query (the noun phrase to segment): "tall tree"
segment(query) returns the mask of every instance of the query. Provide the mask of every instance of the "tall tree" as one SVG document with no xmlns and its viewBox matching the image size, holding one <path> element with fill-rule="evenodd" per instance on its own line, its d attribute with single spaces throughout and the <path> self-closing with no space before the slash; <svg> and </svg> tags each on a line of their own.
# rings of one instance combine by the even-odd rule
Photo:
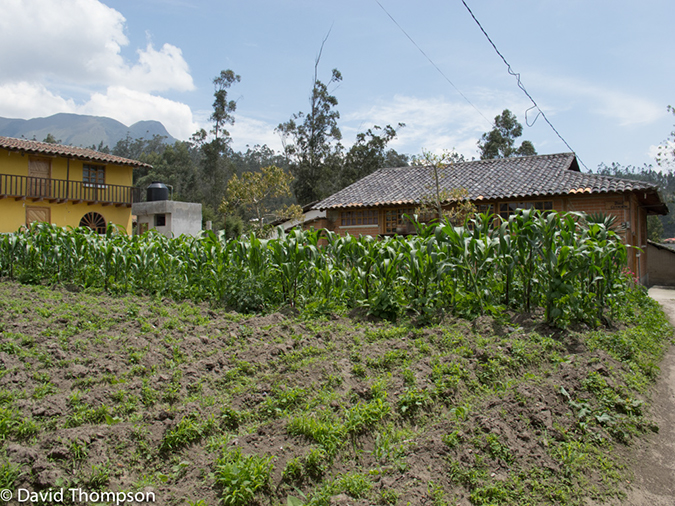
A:
<svg viewBox="0 0 675 506">
<path fill-rule="evenodd" d="M 266 145 L 259 145 L 257 144 L 252 147 L 247 145 L 245 152 L 237 152 L 233 153 L 233 160 L 236 167 L 236 172 L 238 175 L 246 171 L 259 171 L 261 168 L 273 165 L 288 171 L 288 164 L 286 158 L 283 153 L 278 153 Z"/>
<path fill-rule="evenodd" d="M 296 204 L 278 207 L 274 206 L 275 199 L 290 195 L 290 183 L 294 177 L 275 166 L 267 166 L 256 172 L 248 171 L 242 173 L 240 178 L 234 174 L 228 183 L 226 195 L 218 210 L 224 214 L 231 214 L 239 209 L 245 213 L 246 218 L 252 217 L 255 224 L 254 228 L 262 232 L 265 227 L 265 219 L 269 217 L 268 222 L 277 218 L 298 219 L 302 216 L 302 209 Z"/>
<path fill-rule="evenodd" d="M 410 162 L 410 156 L 403 153 L 399 153 L 393 149 L 388 149 L 385 153 L 385 159 L 383 163 L 383 167 L 404 167 L 409 166 Z"/>
<path fill-rule="evenodd" d="M 234 118 L 232 115 L 236 109 L 236 101 L 232 100 L 228 100 L 227 91 L 233 84 L 240 81 L 241 77 L 229 69 L 221 71 L 220 75 L 213 79 L 213 82 L 215 90 L 214 95 L 213 112 L 209 119 L 213 122 L 213 133 L 216 141 L 222 139 L 229 144 L 230 135 L 224 126 L 234 124 Z"/>
<path fill-rule="evenodd" d="M 391 165 L 386 162 L 392 162 L 400 166 L 401 162 L 393 153 L 385 151 L 387 145 L 397 134 L 396 130 L 389 125 L 383 128 L 376 126 L 364 132 L 357 134 L 356 141 L 346 154 L 339 180 L 339 190 L 357 181 L 383 167 Z M 399 128 L 406 126 L 402 123 L 398 123 Z"/>
<path fill-rule="evenodd" d="M 659 145 L 656 160 L 658 165 L 664 168 L 672 168 L 675 164 L 675 130 L 672 131 L 667 139 Z M 668 105 L 667 110 L 675 115 L 675 107 Z"/>
<path fill-rule="evenodd" d="M 160 181 L 172 186 L 174 200 L 194 202 L 200 202 L 200 196 L 197 190 L 197 167 L 189 143 L 184 141 L 177 141 L 172 145 L 167 145 L 159 152 L 154 152 L 144 155 L 144 161 L 152 165 L 152 169 L 138 169 L 134 171 L 135 186 L 144 189 L 153 181 Z"/>
<path fill-rule="evenodd" d="M 495 117 L 495 125 L 492 130 L 483 134 L 478 144 L 480 155 L 480 159 L 489 159 L 536 155 L 536 151 L 532 143 L 525 139 L 517 149 L 515 146 L 516 139 L 522 135 L 523 130 L 522 126 L 517 120 L 516 116 L 507 109 L 505 109 L 502 114 Z"/>
<path fill-rule="evenodd" d="M 231 141 L 230 134 L 225 127 L 234 124 L 234 113 L 236 109 L 236 102 L 228 99 L 228 91 L 231 86 L 241 80 L 240 76 L 235 74 L 232 70 L 222 70 L 219 75 L 213 79 L 214 91 L 213 114 L 209 117 L 213 124 L 210 133 L 214 135 L 209 141 L 209 134 L 202 128 L 191 137 L 192 144 L 199 149 L 200 161 L 199 188 L 203 205 L 209 208 L 210 215 L 215 214 L 226 188 L 227 181 L 234 170 L 234 166 L 230 158 L 232 153 L 230 146 Z"/>
<path fill-rule="evenodd" d="M 46 143 L 55 144 L 61 144 L 62 142 L 60 139 L 58 140 L 54 137 L 52 133 L 48 133 L 46 137 L 44 138 L 42 142 Z"/>
<path fill-rule="evenodd" d="M 468 192 L 463 188 L 446 188 L 441 186 L 441 179 L 447 178 L 447 172 L 453 170 L 453 164 L 467 161 L 464 156 L 454 150 L 450 151 L 446 150 L 439 154 L 423 150 L 422 155 L 413 157 L 412 165 L 428 168 L 431 183 L 427 188 L 429 192 L 421 197 L 420 204 L 415 212 L 424 218 L 433 217 L 440 223 L 444 216 L 454 223 L 462 225 L 468 216 L 475 213 L 475 207 L 468 198 Z M 452 207 L 444 209 L 449 203 L 453 203 Z"/>
<path fill-rule="evenodd" d="M 130 132 L 127 132 L 125 138 L 118 141 L 110 152 L 114 155 L 135 160 L 139 160 L 146 161 L 142 158 L 151 153 L 161 153 L 166 146 L 164 142 L 167 137 L 155 134 L 152 139 L 138 138 L 132 138 Z M 99 148 L 103 146 L 100 143 Z"/>
<path fill-rule="evenodd" d="M 323 188 L 322 181 L 330 179 L 329 174 L 334 172 L 339 165 L 341 146 L 339 142 L 342 137 L 337 121 L 340 116 L 336 108 L 338 101 L 329 91 L 329 85 L 342 81 L 342 75 L 337 69 L 333 69 L 329 83 L 324 83 L 317 78 L 320 53 L 315 62 L 314 83 L 310 97 L 310 112 L 306 114 L 302 112 L 295 114 L 288 122 L 279 124 L 276 131 L 281 134 L 285 153 L 289 160 L 291 172 L 296 179 L 293 183 L 293 191 L 299 203 L 306 204 L 326 196 L 329 190 Z"/>
</svg>

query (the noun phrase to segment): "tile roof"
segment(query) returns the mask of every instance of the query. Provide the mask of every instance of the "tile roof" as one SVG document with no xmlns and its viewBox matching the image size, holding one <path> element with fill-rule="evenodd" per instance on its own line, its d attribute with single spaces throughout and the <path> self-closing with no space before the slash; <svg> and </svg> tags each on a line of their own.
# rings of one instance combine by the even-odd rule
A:
<svg viewBox="0 0 675 506">
<path fill-rule="evenodd" d="M 50 156 L 63 156 L 88 161 L 102 162 L 103 163 L 139 167 L 151 168 L 152 166 L 146 163 L 96 151 L 91 149 L 64 145 L 47 143 L 31 140 L 13 138 L 0 136 L 0 148 L 34 154 Z"/>
<path fill-rule="evenodd" d="M 457 163 L 439 171 L 440 188 L 448 190 L 463 188 L 468 192 L 469 199 L 475 201 L 501 199 L 527 198 L 558 195 L 620 193 L 638 190 L 657 194 L 657 202 L 651 195 L 650 202 L 660 208 L 665 206 L 657 193 L 657 188 L 649 183 L 580 172 L 574 153 L 557 154 L 485 160 Z M 418 204 L 422 198 L 433 192 L 433 172 L 430 167 L 414 166 L 394 168 L 382 168 L 314 205 L 314 209 L 369 207 L 392 205 Z"/>
</svg>

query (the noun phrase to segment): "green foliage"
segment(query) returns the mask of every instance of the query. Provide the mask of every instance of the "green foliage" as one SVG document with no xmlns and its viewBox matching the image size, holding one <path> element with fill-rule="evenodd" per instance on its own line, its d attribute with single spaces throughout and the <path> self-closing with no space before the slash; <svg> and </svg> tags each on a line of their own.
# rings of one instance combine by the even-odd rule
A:
<svg viewBox="0 0 675 506">
<path fill-rule="evenodd" d="M 387 144 L 396 137 L 397 133 L 393 127 L 388 125 L 382 129 L 378 125 L 361 133 L 357 134 L 355 142 L 344 157 L 344 164 L 340 173 L 339 188 L 344 188 L 383 167 L 407 166 L 407 160 L 393 160 L 397 153 L 392 150 L 385 152 Z M 399 123 L 398 128 L 404 127 L 403 123 Z M 380 130 L 382 134 L 378 135 Z"/>
<path fill-rule="evenodd" d="M 329 306 L 331 313 L 353 307 L 366 307 L 369 314 L 392 321 L 408 310 L 429 321 L 435 313 L 448 312 L 472 318 L 481 314 L 498 314 L 506 308 L 528 312 L 543 306 L 548 324 L 562 327 L 579 320 L 595 327 L 614 317 L 631 282 L 624 274 L 627 250 L 609 223 L 595 223 L 575 214 L 540 213 L 531 209 L 518 212 L 497 227 L 489 215 L 478 215 L 461 228 L 446 220 L 437 227 L 418 225 L 419 235 L 383 238 L 339 236 L 329 232 L 297 229 L 273 239 L 259 239 L 254 233 L 248 237 L 224 241 L 211 232 L 196 238 L 183 236 L 172 240 L 156 233 L 130 237 L 111 230 L 103 236 L 83 228 L 69 230 L 46 224 L 34 224 L 29 230 L 0 236 L 0 275 L 32 282 L 73 283 L 80 286 L 102 288 L 112 293 L 145 293 L 177 299 L 209 300 L 246 313 L 278 309 L 282 305 L 307 308 L 310 313 Z M 0 346 L 6 353 L 21 354 L 21 347 L 5 340 Z M 43 386 L 36 396 L 49 395 L 49 386 Z"/>
<path fill-rule="evenodd" d="M 342 137 L 337 122 L 340 116 L 338 111 L 334 109 L 338 103 L 336 97 L 330 94 L 328 87 L 333 83 L 342 81 L 342 75 L 337 69 L 333 69 L 330 81 L 326 84 L 318 79 L 318 68 L 319 58 L 316 59 L 314 84 L 310 97 L 310 112 L 306 114 L 301 112 L 296 114 L 287 122 L 278 125 L 277 130 L 283 137 L 285 154 L 291 159 L 291 172 L 296 178 L 293 185 L 295 196 L 300 204 L 306 204 L 327 195 L 331 191 L 322 190 L 325 186 L 325 177 L 333 171 L 331 165 L 338 164 L 340 147 L 335 145 Z"/>
<path fill-rule="evenodd" d="M 21 470 L 21 466 L 8 461 L 4 461 L 0 466 L 0 489 L 9 489 L 13 491 L 16 480 L 24 474 Z"/>
<path fill-rule="evenodd" d="M 294 114 L 289 121 L 279 124 L 276 130 L 282 137 L 285 155 L 290 162 L 290 170 L 295 179 L 293 189 L 297 201 L 302 205 L 324 198 L 382 167 L 407 165 L 407 157 L 392 150 L 385 151 L 387 145 L 396 135 L 396 130 L 389 125 L 383 128 L 376 126 L 358 134 L 351 148 L 345 153 L 341 142 L 342 136 L 338 123 L 340 115 L 336 108 L 338 101 L 329 89 L 331 85 L 341 82 L 342 76 L 338 69 L 333 69 L 328 84 L 318 79 L 319 56 L 315 61 L 314 83 L 310 96 L 310 110 L 306 113 L 301 112 Z M 398 128 L 405 126 L 399 123 Z"/>
<path fill-rule="evenodd" d="M 316 447 L 312 447 L 305 456 L 303 460 L 304 472 L 312 479 L 317 480 L 321 479 L 328 468 L 331 461 L 331 456 L 322 448 Z"/>
<path fill-rule="evenodd" d="M 664 227 L 662 222 L 659 216 L 651 215 L 647 217 L 647 235 L 649 240 L 655 242 L 660 243 L 663 238 L 664 232 Z"/>
<path fill-rule="evenodd" d="M 230 179 L 227 185 L 226 195 L 218 209 L 221 213 L 229 214 L 240 207 L 255 217 L 255 229 L 260 233 L 265 232 L 265 221 L 270 215 L 274 199 L 291 196 L 290 186 L 294 177 L 275 166 L 262 167 L 259 172 L 243 172 L 240 177 L 235 174 Z M 296 205 L 292 205 L 276 210 L 270 222 L 277 218 L 302 220 L 302 209 Z"/>
<path fill-rule="evenodd" d="M 530 141 L 523 141 L 519 147 L 515 148 L 515 140 L 522 135 L 522 126 L 517 120 L 516 116 L 506 108 L 501 115 L 496 116 L 493 130 L 482 135 L 481 139 L 478 144 L 481 159 L 485 159 L 504 158 L 516 156 L 529 156 L 538 154 Z"/>
<path fill-rule="evenodd" d="M 289 484 L 296 483 L 300 483 L 303 477 L 303 467 L 302 463 L 299 458 L 295 458 L 288 461 L 282 473 L 282 481 Z"/>
<path fill-rule="evenodd" d="M 383 398 L 376 398 L 367 403 L 358 403 L 354 406 L 346 411 L 344 422 L 344 431 L 349 435 L 354 436 L 365 433 L 369 429 L 378 422 L 385 418 L 390 413 L 390 407 Z"/>
<path fill-rule="evenodd" d="M 406 417 L 413 417 L 419 413 L 422 410 L 431 404 L 431 398 L 428 392 L 424 390 L 414 389 L 406 389 L 403 394 L 399 397 L 398 408 L 401 414 Z"/>
<path fill-rule="evenodd" d="M 159 447 L 160 451 L 165 452 L 176 451 L 184 447 L 201 440 L 204 437 L 210 434 L 215 428 L 215 421 L 212 419 L 202 421 L 193 416 L 187 416 L 182 419 L 171 429 L 166 432 Z"/>
<path fill-rule="evenodd" d="M 372 488 L 372 483 L 368 476 L 357 473 L 349 473 L 340 477 L 337 483 L 338 489 L 352 497 L 357 499 L 365 496 L 368 491 Z"/>
<path fill-rule="evenodd" d="M 108 485 L 111 475 L 111 466 L 109 461 L 107 461 L 103 464 L 97 464 L 93 465 L 90 472 L 85 481 L 88 488 L 95 490 L 101 490 Z"/>
<path fill-rule="evenodd" d="M 222 503 L 228 506 L 246 506 L 252 504 L 255 494 L 268 490 L 271 473 L 273 468 L 272 457 L 266 457 L 255 455 L 242 455 L 241 450 L 237 448 L 226 453 L 216 461 L 214 476 L 216 486 L 220 489 Z"/>
</svg>

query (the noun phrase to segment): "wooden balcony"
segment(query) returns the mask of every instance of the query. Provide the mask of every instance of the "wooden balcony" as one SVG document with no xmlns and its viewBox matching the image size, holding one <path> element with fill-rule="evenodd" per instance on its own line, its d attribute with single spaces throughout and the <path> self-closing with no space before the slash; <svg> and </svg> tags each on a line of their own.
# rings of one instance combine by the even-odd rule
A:
<svg viewBox="0 0 675 506">
<path fill-rule="evenodd" d="M 90 184 L 78 181 L 0 174 L 0 199 L 11 198 L 17 200 L 28 200 L 35 202 L 66 203 L 65 202 L 108 205 L 119 207 L 131 207 L 133 202 L 138 202 L 142 199 L 140 189 L 131 186 Z"/>
</svg>

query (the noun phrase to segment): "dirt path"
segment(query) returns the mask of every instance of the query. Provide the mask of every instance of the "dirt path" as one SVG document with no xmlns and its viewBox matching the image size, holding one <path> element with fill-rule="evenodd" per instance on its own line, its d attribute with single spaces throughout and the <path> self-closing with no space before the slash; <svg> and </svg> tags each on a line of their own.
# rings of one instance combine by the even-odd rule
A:
<svg viewBox="0 0 675 506">
<path fill-rule="evenodd" d="M 671 346 L 661 364 L 661 375 L 653 391 L 651 414 L 660 429 L 658 433 L 648 438 L 641 447 L 636 448 L 633 469 L 635 476 L 633 487 L 623 504 L 634 506 L 675 506 L 675 346 Z M 661 303 L 671 322 L 675 325 L 675 289 L 651 288 L 649 292 L 650 296 Z"/>
</svg>

